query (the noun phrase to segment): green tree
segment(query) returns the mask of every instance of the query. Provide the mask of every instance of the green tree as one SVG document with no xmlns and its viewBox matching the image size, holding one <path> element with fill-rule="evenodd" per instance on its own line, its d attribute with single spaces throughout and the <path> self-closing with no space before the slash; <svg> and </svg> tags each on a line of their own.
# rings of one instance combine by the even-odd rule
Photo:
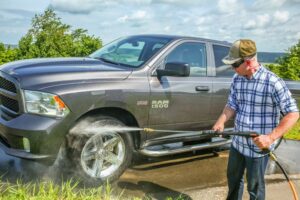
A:
<svg viewBox="0 0 300 200">
<path fill-rule="evenodd" d="M 277 64 L 272 64 L 268 65 L 269 69 L 271 70 L 282 78 L 294 80 L 300 80 L 300 39 L 297 44 L 291 47 L 288 51 L 287 55 L 279 59 L 278 58 Z"/>
<path fill-rule="evenodd" d="M 16 60 L 18 56 L 18 49 L 14 48 L 12 48 L 9 46 L 8 45 L 7 49 L 3 43 L 0 43 L 0 65 L 1 65 L 8 62 Z"/>
<path fill-rule="evenodd" d="M 20 59 L 28 58 L 45 57 L 57 57 L 80 56 L 86 56 L 102 46 L 102 41 L 98 38 L 91 36 L 87 35 L 87 31 L 82 29 L 71 30 L 71 25 L 63 24 L 60 19 L 52 9 L 47 9 L 43 14 L 39 15 L 35 15 L 32 21 L 32 26 L 29 30 L 25 36 L 23 36 L 19 42 L 19 53 L 18 55 Z"/>
</svg>

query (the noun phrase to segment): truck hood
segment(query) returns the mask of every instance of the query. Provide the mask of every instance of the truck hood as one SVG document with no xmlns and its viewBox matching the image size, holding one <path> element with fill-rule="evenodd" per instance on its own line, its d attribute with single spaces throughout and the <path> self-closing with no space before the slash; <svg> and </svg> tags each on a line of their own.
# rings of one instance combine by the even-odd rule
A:
<svg viewBox="0 0 300 200">
<path fill-rule="evenodd" d="M 0 70 L 16 79 L 20 83 L 20 87 L 26 89 L 39 89 L 47 87 L 52 87 L 58 84 L 60 85 L 65 84 L 71 84 L 80 81 L 111 79 L 116 79 L 120 80 L 125 79 L 132 73 L 132 69 L 125 67 L 102 62 L 98 60 L 90 58 L 44 58 L 40 59 L 32 59 L 17 61 L 9 63 L 2 65 Z"/>
</svg>

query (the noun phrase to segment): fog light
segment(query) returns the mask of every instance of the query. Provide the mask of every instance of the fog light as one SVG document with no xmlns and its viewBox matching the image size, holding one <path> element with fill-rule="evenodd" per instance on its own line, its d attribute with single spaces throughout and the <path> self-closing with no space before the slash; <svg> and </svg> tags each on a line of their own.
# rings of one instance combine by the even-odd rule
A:
<svg viewBox="0 0 300 200">
<path fill-rule="evenodd" d="M 23 140 L 23 145 L 24 149 L 26 152 L 30 152 L 30 143 L 28 139 L 24 137 Z"/>
</svg>

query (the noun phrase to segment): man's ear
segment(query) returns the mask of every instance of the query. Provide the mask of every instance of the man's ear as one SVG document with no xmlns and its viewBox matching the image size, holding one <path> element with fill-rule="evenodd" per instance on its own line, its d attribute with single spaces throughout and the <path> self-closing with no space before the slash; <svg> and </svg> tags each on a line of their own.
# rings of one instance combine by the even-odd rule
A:
<svg viewBox="0 0 300 200">
<path fill-rule="evenodd" d="M 249 59 L 247 59 L 246 62 L 247 67 L 251 67 L 251 60 Z"/>
</svg>

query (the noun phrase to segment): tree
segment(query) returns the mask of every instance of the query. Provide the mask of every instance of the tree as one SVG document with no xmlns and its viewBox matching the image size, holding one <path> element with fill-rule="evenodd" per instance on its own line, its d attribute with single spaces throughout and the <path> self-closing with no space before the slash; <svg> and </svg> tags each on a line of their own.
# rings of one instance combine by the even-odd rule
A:
<svg viewBox="0 0 300 200">
<path fill-rule="evenodd" d="M 9 46 L 8 45 L 7 49 L 3 43 L 0 43 L 0 65 L 1 65 L 8 62 L 16 60 L 18 55 L 18 49 L 14 48 L 12 48 Z"/>
<path fill-rule="evenodd" d="M 86 56 L 102 46 L 102 41 L 98 38 L 91 36 L 87 35 L 87 30 L 81 29 L 77 29 L 72 31 L 70 25 L 63 24 L 60 19 L 52 9 L 47 9 L 43 14 L 39 15 L 35 15 L 32 21 L 32 26 L 29 30 L 25 36 L 23 36 L 19 42 L 19 53 L 18 55 L 20 59 L 28 58 L 45 57 L 56 57 L 79 56 Z"/>
<path fill-rule="evenodd" d="M 281 78 L 295 80 L 300 80 L 300 39 L 297 44 L 291 47 L 288 52 L 287 55 L 281 58 L 277 61 L 277 64 L 272 64 L 268 65 L 269 69 L 281 77 Z"/>
</svg>

